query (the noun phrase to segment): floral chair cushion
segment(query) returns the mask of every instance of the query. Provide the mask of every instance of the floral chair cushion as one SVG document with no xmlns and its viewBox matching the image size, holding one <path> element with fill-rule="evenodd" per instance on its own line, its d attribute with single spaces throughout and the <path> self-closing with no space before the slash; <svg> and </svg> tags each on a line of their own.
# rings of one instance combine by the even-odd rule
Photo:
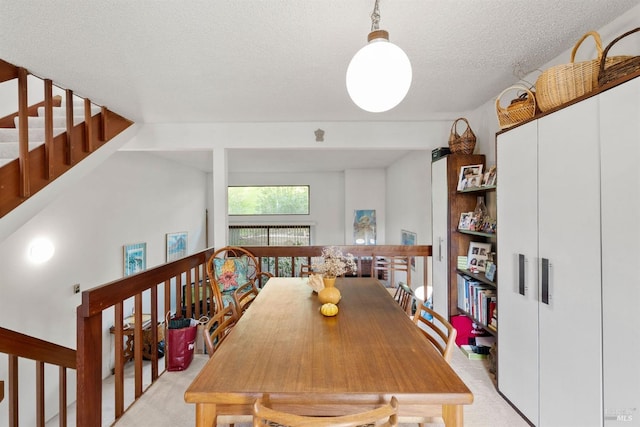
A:
<svg viewBox="0 0 640 427">
<path fill-rule="evenodd" d="M 220 290 L 223 294 L 230 294 L 240 286 L 248 282 L 247 274 L 248 272 L 248 258 L 244 255 L 243 257 L 225 258 L 218 258 L 214 259 L 215 276 Z"/>
</svg>

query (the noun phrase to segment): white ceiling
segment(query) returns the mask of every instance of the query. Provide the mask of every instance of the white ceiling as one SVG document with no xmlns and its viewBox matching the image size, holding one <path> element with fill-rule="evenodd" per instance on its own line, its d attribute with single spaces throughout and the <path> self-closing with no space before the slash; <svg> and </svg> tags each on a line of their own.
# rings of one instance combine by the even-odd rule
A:
<svg viewBox="0 0 640 427">
<path fill-rule="evenodd" d="M 471 111 L 486 102 L 523 75 L 535 70 L 572 46 L 587 30 L 600 28 L 637 4 L 640 0 L 380 0 L 381 28 L 389 31 L 391 41 L 403 48 L 413 64 L 413 82 L 406 99 L 390 112 L 372 114 L 360 110 L 350 101 L 345 86 L 345 72 L 352 55 L 366 43 L 374 0 L 99 0 L 33 0 L 27 1 L 0 0 L 0 57 L 86 97 L 134 121 L 142 123 L 235 122 L 412 121 L 427 119 L 437 114 Z M 372 153 L 372 161 L 392 160 L 397 152 Z M 272 154 L 281 159 L 284 153 L 257 152 L 261 159 Z M 183 157 L 199 157 L 196 152 Z M 231 156 L 231 167 L 237 163 Z"/>
</svg>

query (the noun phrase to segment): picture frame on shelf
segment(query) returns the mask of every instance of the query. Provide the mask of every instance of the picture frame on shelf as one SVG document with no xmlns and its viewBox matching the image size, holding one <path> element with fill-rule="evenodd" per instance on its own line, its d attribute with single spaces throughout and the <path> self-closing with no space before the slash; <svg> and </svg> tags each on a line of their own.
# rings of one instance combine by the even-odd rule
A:
<svg viewBox="0 0 640 427">
<path fill-rule="evenodd" d="M 480 187 L 482 183 L 483 175 L 482 176 L 483 164 L 476 164 L 474 165 L 470 165 L 462 166 L 460 172 L 457 188 L 457 191 L 462 191 L 469 188 Z"/>
<path fill-rule="evenodd" d="M 489 187 L 494 186 L 496 185 L 497 171 L 496 167 L 495 165 L 490 167 L 488 171 L 484 174 L 483 182 L 482 183 L 482 187 Z"/>
<path fill-rule="evenodd" d="M 486 264 L 489 254 L 491 251 L 491 243 L 479 242 L 470 242 L 469 247 L 467 259 L 467 268 L 473 272 L 485 272 L 486 268 Z"/>
<path fill-rule="evenodd" d="M 470 228 L 471 221 L 473 214 L 473 212 L 462 212 L 460 215 L 460 221 L 459 219 L 458 229 L 461 230 L 469 230 Z"/>
<path fill-rule="evenodd" d="M 486 279 L 491 280 L 489 281 L 494 281 L 496 272 L 496 264 L 490 261 L 486 261 L 486 268 L 485 275 Z"/>
</svg>

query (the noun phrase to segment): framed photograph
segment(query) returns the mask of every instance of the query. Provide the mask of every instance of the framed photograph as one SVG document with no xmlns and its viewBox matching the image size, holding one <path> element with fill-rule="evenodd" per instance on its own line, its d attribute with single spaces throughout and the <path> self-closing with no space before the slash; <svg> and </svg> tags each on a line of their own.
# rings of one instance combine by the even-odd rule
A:
<svg viewBox="0 0 640 427">
<path fill-rule="evenodd" d="M 474 271 L 485 272 L 486 268 L 486 264 L 489 254 L 491 250 L 491 244 L 482 242 L 470 242 L 469 247 L 467 261 L 467 269 Z"/>
<path fill-rule="evenodd" d="M 496 166 L 491 166 L 489 170 L 484 174 L 484 176 L 482 184 L 483 187 L 490 186 L 494 186 L 496 185 L 496 181 L 497 173 Z"/>
<path fill-rule="evenodd" d="M 187 254 L 187 232 L 178 232 L 174 233 L 170 233 L 166 234 L 166 262 L 173 261 L 185 257 Z"/>
<path fill-rule="evenodd" d="M 401 230 L 401 244 L 404 245 L 416 245 L 417 243 L 417 234 L 413 232 L 405 230 Z M 412 270 L 415 271 L 416 266 L 415 261 L 415 257 L 411 257 L 410 260 Z"/>
<path fill-rule="evenodd" d="M 124 245 L 124 275 L 127 276 L 146 270 L 146 243 L 136 243 L 132 244 Z"/>
<path fill-rule="evenodd" d="M 492 262 L 488 261 L 487 260 L 486 267 L 485 276 L 488 280 L 493 281 L 494 281 L 496 270 L 496 264 Z"/>
<path fill-rule="evenodd" d="M 458 192 L 468 188 L 479 187 L 481 186 L 483 178 L 482 172 L 483 168 L 483 164 L 479 164 L 475 165 L 470 165 L 462 166 L 460 172 L 457 188 Z"/>
<path fill-rule="evenodd" d="M 469 230 L 470 228 L 471 220 L 473 216 L 473 212 L 462 212 L 460 216 L 459 224 L 458 225 L 458 229 L 463 230 Z"/>
</svg>

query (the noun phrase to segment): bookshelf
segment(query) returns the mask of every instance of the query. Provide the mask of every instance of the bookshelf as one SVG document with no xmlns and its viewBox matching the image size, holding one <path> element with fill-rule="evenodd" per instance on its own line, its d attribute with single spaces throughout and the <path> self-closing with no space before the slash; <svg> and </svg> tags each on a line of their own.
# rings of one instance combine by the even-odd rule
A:
<svg viewBox="0 0 640 427">
<path fill-rule="evenodd" d="M 468 317 L 492 335 L 497 335 L 497 281 L 495 271 L 491 278 L 487 278 L 487 268 L 484 264 L 480 270 L 472 271 L 470 266 L 464 268 L 459 264 L 455 270 L 456 276 L 456 308 L 458 313 Z M 454 233 L 467 236 L 469 242 L 466 249 L 461 245 L 458 256 L 469 256 L 469 245 L 485 246 L 490 248 L 488 252 L 493 253 L 497 252 L 496 243 L 496 236 L 495 227 L 492 231 L 461 229 L 459 224 Z M 486 195 L 489 192 L 495 192 L 497 186 L 478 187 L 457 191 L 459 197 L 467 197 L 473 199 L 477 204 L 481 200 L 486 206 L 488 202 Z M 466 211 L 459 211 L 460 215 Z M 490 260 L 495 263 L 495 258 Z M 484 207 L 489 211 L 488 206 Z"/>
</svg>

